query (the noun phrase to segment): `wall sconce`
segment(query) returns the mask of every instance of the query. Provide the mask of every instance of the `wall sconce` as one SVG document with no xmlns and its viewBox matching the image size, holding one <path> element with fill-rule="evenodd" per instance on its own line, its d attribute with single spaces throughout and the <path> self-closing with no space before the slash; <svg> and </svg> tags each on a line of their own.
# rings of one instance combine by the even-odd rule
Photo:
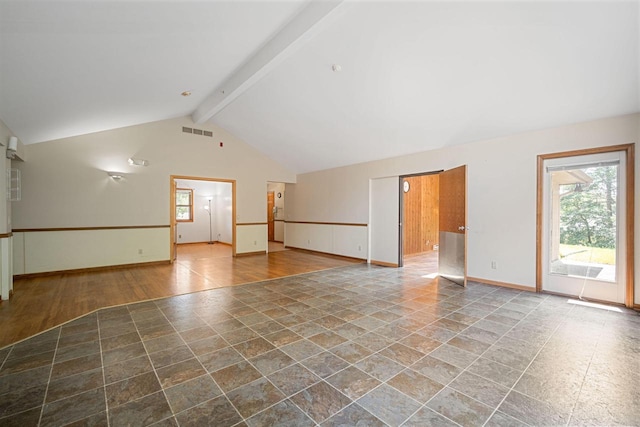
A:
<svg viewBox="0 0 640 427">
<path fill-rule="evenodd" d="M 17 150 L 18 142 L 18 141 L 17 137 L 13 136 L 12 135 L 9 139 L 6 152 L 6 157 L 9 159 L 15 159 Z"/>
<path fill-rule="evenodd" d="M 129 165 L 136 166 L 148 166 L 149 164 L 148 160 L 142 159 L 133 158 L 129 158 L 128 161 Z"/>
<path fill-rule="evenodd" d="M 112 178 L 112 179 L 116 181 L 120 180 L 124 177 L 122 173 L 110 171 L 106 173 Z"/>
</svg>

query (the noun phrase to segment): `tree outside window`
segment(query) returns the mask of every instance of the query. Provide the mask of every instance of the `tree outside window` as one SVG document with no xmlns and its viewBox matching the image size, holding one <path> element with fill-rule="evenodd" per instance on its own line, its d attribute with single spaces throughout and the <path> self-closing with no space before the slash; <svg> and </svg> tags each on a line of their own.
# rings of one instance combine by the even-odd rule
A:
<svg viewBox="0 0 640 427">
<path fill-rule="evenodd" d="M 193 222 L 193 189 L 177 188 L 176 191 L 176 222 Z"/>
</svg>

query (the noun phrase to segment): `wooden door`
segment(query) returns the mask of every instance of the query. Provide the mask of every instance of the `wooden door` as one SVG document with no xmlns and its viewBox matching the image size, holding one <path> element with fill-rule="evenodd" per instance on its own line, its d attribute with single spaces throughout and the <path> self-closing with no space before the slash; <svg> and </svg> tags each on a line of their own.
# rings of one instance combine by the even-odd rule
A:
<svg viewBox="0 0 640 427">
<path fill-rule="evenodd" d="M 272 191 L 267 193 L 267 207 L 268 229 L 268 241 L 274 241 L 275 237 L 274 236 L 274 192 Z"/>
<path fill-rule="evenodd" d="M 440 173 L 439 182 L 439 275 L 460 285 L 466 286 L 466 164 L 459 167 Z"/>
</svg>

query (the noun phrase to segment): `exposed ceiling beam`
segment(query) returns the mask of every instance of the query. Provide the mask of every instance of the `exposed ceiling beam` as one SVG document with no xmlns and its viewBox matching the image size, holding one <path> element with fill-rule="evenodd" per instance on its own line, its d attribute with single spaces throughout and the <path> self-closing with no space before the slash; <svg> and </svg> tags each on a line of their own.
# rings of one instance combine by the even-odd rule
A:
<svg viewBox="0 0 640 427">
<path fill-rule="evenodd" d="M 281 63 L 286 57 L 309 40 L 326 26 L 330 20 L 326 19 L 342 4 L 344 0 L 326 0 L 324 1 L 310 1 L 308 5 L 279 32 L 251 57 L 234 73 L 198 106 L 192 114 L 193 122 L 199 124 L 209 120 Z"/>
</svg>

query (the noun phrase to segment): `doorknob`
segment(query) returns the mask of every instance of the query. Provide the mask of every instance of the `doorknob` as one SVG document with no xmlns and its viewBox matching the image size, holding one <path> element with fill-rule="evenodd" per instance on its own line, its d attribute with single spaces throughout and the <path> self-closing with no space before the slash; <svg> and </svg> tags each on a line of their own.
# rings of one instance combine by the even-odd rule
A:
<svg viewBox="0 0 640 427">
<path fill-rule="evenodd" d="M 459 226 L 458 229 L 459 231 L 463 231 L 465 230 L 465 226 Z"/>
</svg>

